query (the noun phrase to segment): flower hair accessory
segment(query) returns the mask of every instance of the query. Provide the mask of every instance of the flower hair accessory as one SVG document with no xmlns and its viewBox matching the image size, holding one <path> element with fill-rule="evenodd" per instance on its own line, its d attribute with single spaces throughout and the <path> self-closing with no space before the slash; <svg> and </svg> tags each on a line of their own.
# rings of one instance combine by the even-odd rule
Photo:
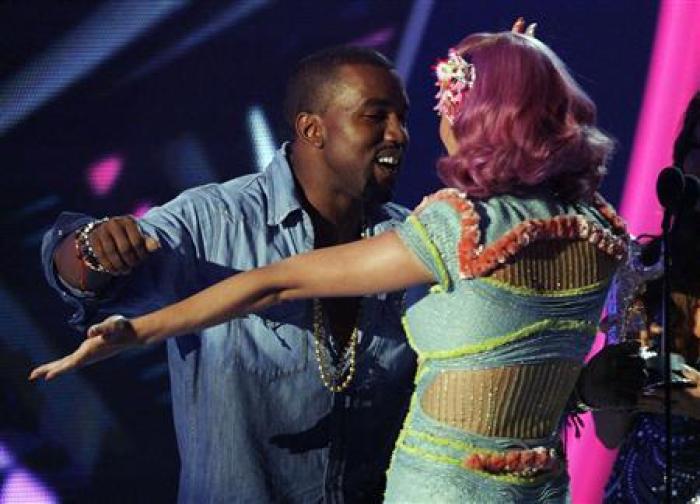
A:
<svg viewBox="0 0 700 504">
<path fill-rule="evenodd" d="M 535 32 L 538 25 L 535 23 L 526 24 L 524 17 L 518 17 L 511 28 L 511 32 L 535 38 Z"/>
<path fill-rule="evenodd" d="M 435 67 L 435 71 L 437 79 L 436 84 L 439 90 L 435 96 L 437 100 L 437 104 L 434 108 L 438 113 L 439 116 L 444 116 L 452 125 L 464 97 L 464 92 L 473 88 L 476 77 L 476 73 L 475 66 L 467 61 L 453 49 L 449 49 L 447 60 L 439 60 Z"/>
</svg>

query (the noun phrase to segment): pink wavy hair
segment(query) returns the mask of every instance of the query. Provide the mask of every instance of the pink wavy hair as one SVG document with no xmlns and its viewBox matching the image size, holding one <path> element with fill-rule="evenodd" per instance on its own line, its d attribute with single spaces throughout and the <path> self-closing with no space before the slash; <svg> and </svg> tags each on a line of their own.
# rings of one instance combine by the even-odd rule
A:
<svg viewBox="0 0 700 504">
<path fill-rule="evenodd" d="M 437 164 L 438 175 L 447 186 L 455 187 L 476 198 L 486 198 L 499 194 L 526 195 L 544 189 L 565 200 L 588 200 L 597 189 L 605 173 L 605 164 L 613 148 L 613 141 L 596 127 L 596 107 L 592 101 L 571 77 L 562 61 L 546 45 L 534 38 L 509 32 L 472 34 L 456 45 L 455 50 L 476 67 L 476 83 L 467 93 L 453 124 L 453 130 L 459 149 L 454 155 L 441 158 Z"/>
</svg>

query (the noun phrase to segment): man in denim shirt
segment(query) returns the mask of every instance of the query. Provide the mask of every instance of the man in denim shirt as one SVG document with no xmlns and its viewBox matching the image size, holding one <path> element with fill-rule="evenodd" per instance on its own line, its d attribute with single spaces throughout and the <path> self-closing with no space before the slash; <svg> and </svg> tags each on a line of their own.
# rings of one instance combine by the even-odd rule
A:
<svg viewBox="0 0 700 504">
<path fill-rule="evenodd" d="M 71 322 L 79 328 L 115 312 L 133 316 L 181 299 L 233 273 L 257 267 L 312 249 L 346 242 L 381 232 L 404 218 L 405 210 L 388 202 L 408 139 L 405 124 L 408 105 L 403 86 L 388 60 L 373 51 L 354 48 L 339 48 L 315 54 L 302 61 L 290 80 L 287 95 L 287 117 L 296 134 L 293 142 L 282 147 L 264 172 L 189 190 L 138 220 L 122 216 L 98 223 L 84 215 L 64 213 L 44 238 L 42 256 L 48 281 L 76 310 Z M 181 462 L 179 497 L 180 502 L 367 502 L 381 500 L 385 470 L 410 397 L 415 361 L 401 331 L 402 294 L 391 294 L 360 299 L 331 299 L 315 304 L 299 300 L 167 342 L 174 417 Z"/>
</svg>

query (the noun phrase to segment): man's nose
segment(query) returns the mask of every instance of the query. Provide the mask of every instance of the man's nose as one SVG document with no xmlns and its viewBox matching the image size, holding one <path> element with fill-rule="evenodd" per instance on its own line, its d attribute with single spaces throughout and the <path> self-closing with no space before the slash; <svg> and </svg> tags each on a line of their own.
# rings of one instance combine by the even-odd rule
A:
<svg viewBox="0 0 700 504">
<path fill-rule="evenodd" d="M 405 123 L 394 114 L 391 114 L 387 123 L 384 136 L 386 141 L 396 143 L 401 145 L 405 145 L 408 143 L 409 137 Z"/>
</svg>

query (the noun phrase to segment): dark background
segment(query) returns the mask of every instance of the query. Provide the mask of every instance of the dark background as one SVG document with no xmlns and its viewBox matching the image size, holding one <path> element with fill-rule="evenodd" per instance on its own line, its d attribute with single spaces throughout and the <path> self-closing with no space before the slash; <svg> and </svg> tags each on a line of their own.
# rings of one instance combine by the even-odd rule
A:
<svg viewBox="0 0 700 504">
<path fill-rule="evenodd" d="M 430 66 L 466 34 L 476 31 L 497 31 L 508 28 L 518 14 L 539 23 L 538 36 L 562 57 L 576 78 L 599 106 L 599 124 L 617 140 L 617 152 L 601 192 L 613 203 L 619 201 L 644 86 L 659 3 L 639 0 L 549 2 L 414 0 L 150 2 L 122 1 L 0 1 L 0 351 L 0 502 L 17 502 L 22 491 L 28 502 L 174 501 L 176 495 L 178 462 L 170 413 L 168 381 L 163 348 L 123 356 L 47 384 L 30 385 L 25 379 L 32 366 L 72 350 L 82 337 L 65 324 L 71 312 L 46 285 L 39 266 L 40 238 L 61 210 L 72 209 L 98 216 L 124 214 L 167 201 L 187 187 L 213 181 L 221 181 L 258 170 L 258 156 L 270 156 L 258 149 L 287 139 L 280 108 L 286 76 L 298 58 L 328 45 L 358 43 L 376 48 L 395 60 L 406 80 L 412 107 L 409 122 L 412 142 L 395 201 L 410 207 L 439 185 L 433 171 L 434 161 L 441 153 L 433 107 L 434 86 Z M 270 133 L 254 137 L 252 123 L 263 116 Z"/>
</svg>

